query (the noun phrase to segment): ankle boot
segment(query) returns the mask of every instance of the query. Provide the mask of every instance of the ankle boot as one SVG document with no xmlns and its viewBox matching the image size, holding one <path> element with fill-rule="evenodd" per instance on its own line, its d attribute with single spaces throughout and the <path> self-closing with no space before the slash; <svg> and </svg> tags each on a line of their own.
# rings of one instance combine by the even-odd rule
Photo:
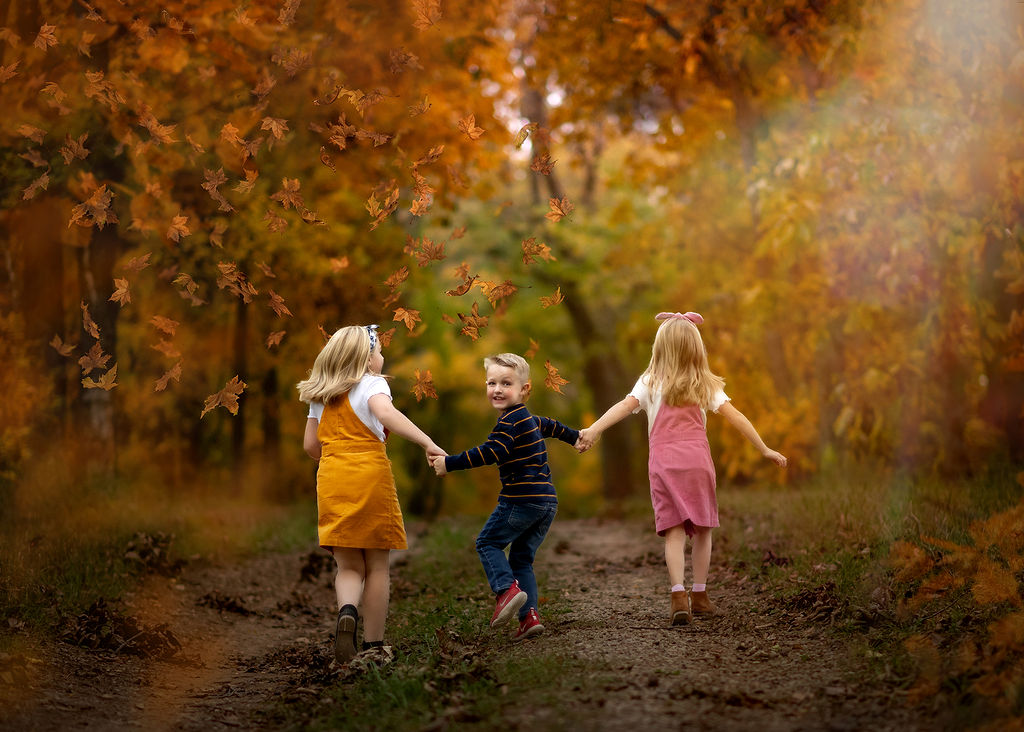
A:
<svg viewBox="0 0 1024 732">
<path fill-rule="evenodd" d="M 671 625 L 684 625 L 690 622 L 691 616 L 690 598 L 685 590 L 671 592 Z"/>
<path fill-rule="evenodd" d="M 690 591 L 690 598 L 692 613 L 697 614 L 701 614 L 714 615 L 718 613 L 718 609 L 710 600 L 706 591 Z"/>
</svg>

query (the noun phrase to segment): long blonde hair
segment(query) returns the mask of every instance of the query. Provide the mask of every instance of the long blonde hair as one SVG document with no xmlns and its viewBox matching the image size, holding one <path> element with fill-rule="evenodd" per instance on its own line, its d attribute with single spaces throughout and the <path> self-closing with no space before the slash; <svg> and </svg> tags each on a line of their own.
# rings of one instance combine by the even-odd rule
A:
<svg viewBox="0 0 1024 732">
<path fill-rule="evenodd" d="M 325 405 L 334 399 L 346 393 L 359 382 L 368 371 L 369 359 L 371 355 L 371 340 L 368 330 L 363 326 L 348 326 L 339 329 L 333 334 L 315 359 L 313 367 L 307 379 L 298 383 L 299 399 L 304 402 L 319 402 Z"/>
<path fill-rule="evenodd" d="M 710 370 L 705 346 L 696 325 L 685 318 L 672 318 L 664 321 L 658 329 L 652 349 L 652 358 L 642 377 L 652 392 L 661 391 L 663 403 L 675 406 L 694 404 L 706 409 L 711 405 L 714 394 L 724 387 L 725 381 Z"/>
</svg>

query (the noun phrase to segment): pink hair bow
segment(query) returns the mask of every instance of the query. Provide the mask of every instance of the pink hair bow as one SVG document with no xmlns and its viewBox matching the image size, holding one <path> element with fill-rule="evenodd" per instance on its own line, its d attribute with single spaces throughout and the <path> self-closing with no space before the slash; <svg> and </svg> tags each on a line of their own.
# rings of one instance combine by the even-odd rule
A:
<svg viewBox="0 0 1024 732">
<path fill-rule="evenodd" d="M 681 319 L 687 320 L 695 325 L 699 325 L 703 323 L 703 318 L 699 313 L 693 312 L 681 313 L 677 312 L 673 313 L 667 312 L 662 312 L 656 315 L 656 320 Z"/>
</svg>

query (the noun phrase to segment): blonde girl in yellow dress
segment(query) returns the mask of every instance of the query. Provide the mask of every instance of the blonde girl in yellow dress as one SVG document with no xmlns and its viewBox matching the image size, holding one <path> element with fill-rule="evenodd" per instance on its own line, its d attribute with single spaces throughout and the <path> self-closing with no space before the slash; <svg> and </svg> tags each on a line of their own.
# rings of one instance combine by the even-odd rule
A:
<svg viewBox="0 0 1024 732">
<path fill-rule="evenodd" d="M 361 610 L 363 621 L 363 650 L 378 660 L 390 661 L 391 653 L 383 641 L 390 589 L 389 558 L 391 549 L 407 549 L 405 529 L 390 462 L 385 451 L 385 438 L 392 432 L 423 447 L 428 458 L 446 454 L 423 431 L 392 405 L 390 387 L 381 373 L 384 361 L 375 326 L 347 326 L 336 331 L 316 358 L 308 379 L 298 383 L 299 399 L 311 405 L 304 434 L 304 450 L 318 462 L 317 481 L 318 528 L 319 544 L 333 554 L 338 568 L 335 580 L 338 609 L 334 653 L 338 663 L 346 663 L 356 655 L 356 632 Z"/>
</svg>

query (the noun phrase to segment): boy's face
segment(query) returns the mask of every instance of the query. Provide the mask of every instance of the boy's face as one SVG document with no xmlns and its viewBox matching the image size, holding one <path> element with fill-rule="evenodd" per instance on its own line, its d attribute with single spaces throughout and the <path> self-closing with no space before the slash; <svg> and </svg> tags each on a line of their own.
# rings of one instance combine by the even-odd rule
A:
<svg viewBox="0 0 1024 732">
<path fill-rule="evenodd" d="M 504 410 L 522 401 L 529 393 L 529 383 L 523 384 L 519 377 L 512 368 L 498 365 L 492 365 L 486 369 L 486 386 L 488 399 L 495 409 Z"/>
</svg>

